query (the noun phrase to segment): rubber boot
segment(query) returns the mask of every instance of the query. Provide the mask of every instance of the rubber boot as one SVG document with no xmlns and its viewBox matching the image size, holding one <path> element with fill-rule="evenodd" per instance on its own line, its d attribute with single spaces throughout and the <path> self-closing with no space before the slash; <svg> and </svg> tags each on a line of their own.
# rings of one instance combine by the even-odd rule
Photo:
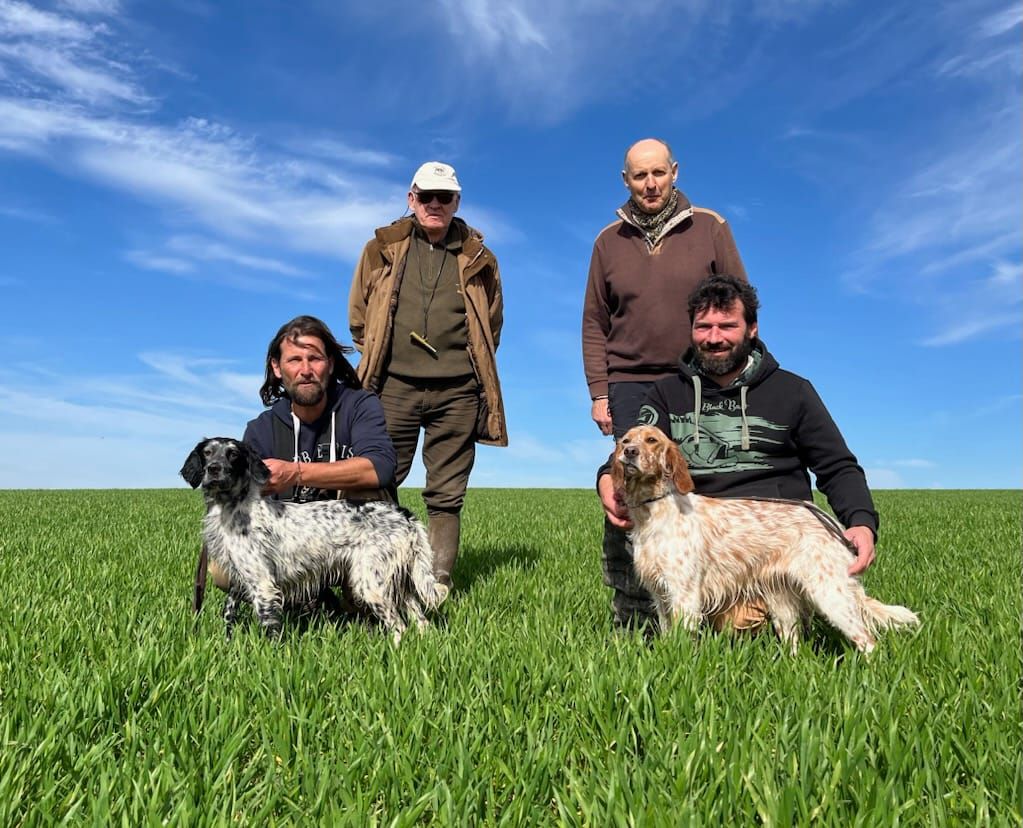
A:
<svg viewBox="0 0 1023 828">
<path fill-rule="evenodd" d="M 450 589 L 452 585 L 451 574 L 458 554 L 460 531 L 460 515 L 456 513 L 442 513 L 429 516 L 428 532 L 429 542 L 434 554 L 433 563 L 433 570 L 435 578 Z"/>
</svg>

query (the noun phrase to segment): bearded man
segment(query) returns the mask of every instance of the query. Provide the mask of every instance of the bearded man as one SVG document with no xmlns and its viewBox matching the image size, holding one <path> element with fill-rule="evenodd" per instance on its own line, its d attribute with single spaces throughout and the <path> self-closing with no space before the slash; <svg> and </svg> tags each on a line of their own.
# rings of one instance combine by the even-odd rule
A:
<svg viewBox="0 0 1023 828">
<path fill-rule="evenodd" d="M 864 473 L 810 382 L 781 368 L 758 337 L 757 311 L 760 305 L 754 288 L 743 280 L 725 275 L 709 277 L 699 284 L 688 300 L 692 342 L 676 374 L 653 384 L 640 409 L 637 423 L 658 427 L 677 443 L 689 466 L 697 495 L 729 497 L 764 497 L 811 501 L 810 471 L 858 552 L 855 559 L 850 558 L 849 574 L 856 575 L 867 569 L 874 560 L 878 519 Z M 615 496 L 607 463 L 599 470 L 597 487 L 608 521 L 623 530 L 630 527 L 627 510 Z M 738 613 L 742 620 L 729 619 L 734 626 L 757 627 L 765 621 L 758 606 L 742 606 Z"/>
<path fill-rule="evenodd" d="M 243 440 L 258 453 L 271 473 L 263 493 L 279 500 L 298 503 L 335 498 L 355 501 L 382 500 L 396 502 L 395 478 L 396 456 L 378 397 L 363 390 L 355 371 L 345 356 L 354 349 L 339 344 L 325 323 L 313 316 L 299 316 L 282 325 L 269 344 L 265 364 L 265 378 L 259 394 L 266 409 L 246 425 Z M 200 611 L 208 572 L 216 586 L 226 591 L 230 586 L 228 575 L 209 559 L 204 546 L 197 567 L 193 610 Z M 328 586 L 323 588 L 318 598 L 309 603 L 308 608 L 323 606 L 354 613 L 355 607 L 343 593 L 339 604 Z"/>
<path fill-rule="evenodd" d="M 633 144 L 626 152 L 621 176 L 631 198 L 616 212 L 619 219 L 602 230 L 594 243 L 585 295 L 582 325 L 582 349 L 585 374 L 591 400 L 591 417 L 601 432 L 619 439 L 635 422 L 640 405 L 653 382 L 676 373 L 678 358 L 690 344 L 690 327 L 679 319 L 687 297 L 700 280 L 712 274 L 728 273 L 744 278 L 745 271 L 727 222 L 714 211 L 694 206 L 676 187 L 679 167 L 667 142 L 646 138 Z M 650 596 L 634 577 L 631 548 L 623 531 L 605 522 L 602 562 L 605 584 L 614 589 L 612 604 L 615 626 L 628 627 L 644 624 L 655 618 Z"/>
</svg>

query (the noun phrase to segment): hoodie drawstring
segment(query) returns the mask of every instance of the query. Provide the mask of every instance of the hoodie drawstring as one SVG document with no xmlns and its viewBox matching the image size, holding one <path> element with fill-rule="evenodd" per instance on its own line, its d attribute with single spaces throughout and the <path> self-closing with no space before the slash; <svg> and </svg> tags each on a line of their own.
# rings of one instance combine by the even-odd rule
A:
<svg viewBox="0 0 1023 828">
<path fill-rule="evenodd" d="M 301 422 L 297 415 L 293 411 L 291 414 L 293 424 L 294 442 L 293 462 L 299 462 L 299 438 Z"/>
<path fill-rule="evenodd" d="M 750 438 L 749 427 L 747 417 L 747 393 L 748 387 L 743 384 L 740 389 L 741 436 L 741 449 L 747 452 L 750 448 Z"/>
<path fill-rule="evenodd" d="M 692 377 L 695 395 L 694 416 L 694 446 L 699 446 L 700 438 L 699 420 L 702 403 L 701 397 L 702 395 L 702 386 L 700 377 L 694 374 Z"/>
</svg>

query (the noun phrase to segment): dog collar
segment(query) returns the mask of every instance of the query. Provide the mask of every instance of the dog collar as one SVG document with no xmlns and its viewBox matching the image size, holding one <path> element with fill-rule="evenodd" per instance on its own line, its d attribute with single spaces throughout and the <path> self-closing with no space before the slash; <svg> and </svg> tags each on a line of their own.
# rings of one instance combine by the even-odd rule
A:
<svg viewBox="0 0 1023 828">
<path fill-rule="evenodd" d="M 645 505 L 665 498 L 673 494 L 673 492 L 669 491 L 661 495 L 644 500 L 638 505 Z"/>
</svg>

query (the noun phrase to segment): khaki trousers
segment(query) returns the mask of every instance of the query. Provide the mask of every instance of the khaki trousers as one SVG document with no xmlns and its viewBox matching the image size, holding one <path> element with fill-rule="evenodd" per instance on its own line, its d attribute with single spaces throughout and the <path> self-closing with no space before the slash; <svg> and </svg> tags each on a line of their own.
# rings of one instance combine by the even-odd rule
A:
<svg viewBox="0 0 1023 828">
<path fill-rule="evenodd" d="M 399 486 L 407 477 L 417 449 L 420 430 L 423 434 L 422 460 L 426 471 L 426 484 L 422 493 L 428 514 L 456 514 L 461 511 L 470 473 L 474 465 L 476 441 L 476 421 L 479 408 L 479 387 L 475 377 L 437 380 L 423 380 L 387 375 L 379 393 L 387 425 L 397 455 L 396 482 Z"/>
</svg>

